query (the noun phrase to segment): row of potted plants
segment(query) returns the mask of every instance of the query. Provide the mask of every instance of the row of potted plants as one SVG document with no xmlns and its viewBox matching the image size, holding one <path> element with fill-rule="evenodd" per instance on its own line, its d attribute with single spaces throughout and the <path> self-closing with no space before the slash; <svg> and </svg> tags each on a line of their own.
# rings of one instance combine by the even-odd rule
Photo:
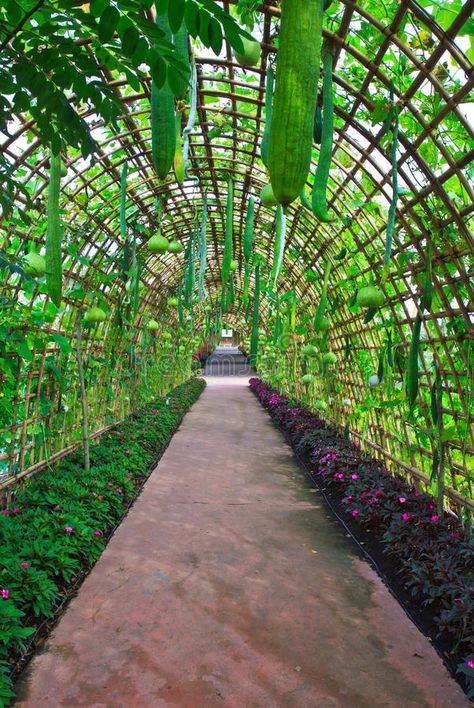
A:
<svg viewBox="0 0 474 708">
<path fill-rule="evenodd" d="M 474 545 L 472 539 L 465 538 L 461 525 L 455 517 L 445 512 L 438 513 L 434 498 L 409 484 L 407 480 L 387 469 L 383 462 L 365 455 L 356 442 L 339 433 L 313 412 L 299 405 L 258 378 L 251 378 L 250 387 L 272 418 L 282 430 L 315 481 L 330 497 L 331 503 L 356 536 L 362 534 L 385 558 L 384 568 L 403 589 L 410 605 L 420 608 L 425 618 L 429 616 L 434 627 L 433 636 L 451 668 L 461 676 L 462 682 L 474 695 L 474 660 L 472 628 L 474 624 Z"/>
<path fill-rule="evenodd" d="M 91 465 L 88 471 L 83 470 L 81 452 L 71 454 L 48 470 L 38 474 L 14 490 L 12 498 L 0 511 L 0 699 L 0 705 L 6 705 L 13 696 L 12 678 L 19 661 L 28 649 L 40 626 L 55 613 L 87 571 L 98 559 L 115 528 L 138 493 L 157 460 L 168 444 L 185 413 L 199 396 L 205 386 L 203 379 L 193 378 L 174 389 L 166 397 L 157 399 L 102 436 L 91 449 Z"/>
</svg>

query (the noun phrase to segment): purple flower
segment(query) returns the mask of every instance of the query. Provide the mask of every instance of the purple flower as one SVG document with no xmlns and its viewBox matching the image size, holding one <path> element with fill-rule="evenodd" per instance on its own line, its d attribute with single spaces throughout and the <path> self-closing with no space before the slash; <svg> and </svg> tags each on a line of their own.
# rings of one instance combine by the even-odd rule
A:
<svg viewBox="0 0 474 708">
<path fill-rule="evenodd" d="M 360 512 L 356 509 L 354 509 L 351 511 L 351 515 L 354 517 L 356 517 L 359 513 Z"/>
<path fill-rule="evenodd" d="M 9 597 L 9 590 L 5 588 L 3 589 L 1 589 L 0 592 L 3 599 L 7 600 Z"/>
<path fill-rule="evenodd" d="M 66 530 L 67 533 L 71 533 L 73 532 L 73 528 L 70 526 L 66 526 L 65 530 Z"/>
<path fill-rule="evenodd" d="M 404 497 L 399 497 L 399 502 L 402 503 L 406 502 L 406 498 Z"/>
</svg>

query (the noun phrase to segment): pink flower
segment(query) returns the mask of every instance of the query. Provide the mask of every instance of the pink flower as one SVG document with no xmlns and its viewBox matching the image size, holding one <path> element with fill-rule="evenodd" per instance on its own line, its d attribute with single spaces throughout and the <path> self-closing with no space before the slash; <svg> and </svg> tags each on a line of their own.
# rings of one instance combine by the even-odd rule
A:
<svg viewBox="0 0 474 708">
<path fill-rule="evenodd" d="M 399 502 L 402 503 L 406 502 L 406 498 L 404 497 L 399 497 Z"/>
<path fill-rule="evenodd" d="M 66 526 L 66 528 L 65 529 L 67 533 L 72 533 L 73 529 L 71 526 Z"/>
<path fill-rule="evenodd" d="M 97 483 L 97 480 L 94 479 L 90 481 L 93 483 Z"/>
<path fill-rule="evenodd" d="M 410 518 L 410 514 L 406 512 L 402 514 L 402 518 L 404 521 L 408 521 Z"/>
<path fill-rule="evenodd" d="M 360 512 L 356 509 L 354 509 L 351 511 L 351 515 L 354 517 L 356 517 L 359 513 Z"/>
<path fill-rule="evenodd" d="M 93 491 L 90 493 L 94 496 L 97 496 L 97 493 Z"/>
<path fill-rule="evenodd" d="M 102 495 L 98 495 L 97 499 L 98 498 L 100 500 L 104 499 L 103 498 L 103 496 Z"/>
<path fill-rule="evenodd" d="M 131 474 L 127 473 L 125 475 L 126 478 L 130 478 L 131 476 Z"/>
<path fill-rule="evenodd" d="M 113 483 L 112 482 L 108 482 L 108 486 L 111 487 L 113 487 Z"/>
<path fill-rule="evenodd" d="M 53 508 L 56 510 L 60 509 L 61 508 L 60 505 L 57 505 Z"/>
<path fill-rule="evenodd" d="M 0 592 L 3 599 L 7 600 L 9 597 L 9 590 L 5 588 L 3 589 L 1 589 Z"/>
<path fill-rule="evenodd" d="M 375 490 L 374 495 L 377 496 L 381 495 L 383 493 L 379 490 Z"/>
<path fill-rule="evenodd" d="M 28 568 L 30 567 L 28 563 L 27 562 L 24 562 L 20 563 L 20 566 L 27 569 Z"/>
<path fill-rule="evenodd" d="M 469 659 L 469 660 L 466 661 L 467 666 L 474 669 L 474 660 Z"/>
<path fill-rule="evenodd" d="M 355 480 L 356 479 L 358 479 L 358 475 L 354 473 L 354 474 L 351 475 L 351 478 Z"/>
<path fill-rule="evenodd" d="M 128 448 L 126 451 L 125 449 L 125 454 L 129 455 L 130 454 L 130 450 Z"/>
<path fill-rule="evenodd" d="M 117 493 L 121 494 L 123 493 L 122 490 L 117 488 L 116 491 Z"/>
<path fill-rule="evenodd" d="M 95 536 L 99 536 L 101 535 L 101 531 L 99 530 L 95 530 L 94 533 Z"/>
<path fill-rule="evenodd" d="M 436 522 L 439 518 L 439 516 L 435 514 L 431 516 L 431 520 L 432 522 Z"/>
<path fill-rule="evenodd" d="M 4 511 L 3 509 L 3 514 L 4 516 L 8 515 L 9 511 L 9 510 L 7 507 Z"/>
<path fill-rule="evenodd" d="M 430 510 L 434 510 L 435 508 L 436 507 L 432 504 L 429 504 L 428 507 Z"/>
<path fill-rule="evenodd" d="M 17 508 L 13 509 L 13 514 L 16 514 L 20 512 L 20 508 Z"/>
</svg>

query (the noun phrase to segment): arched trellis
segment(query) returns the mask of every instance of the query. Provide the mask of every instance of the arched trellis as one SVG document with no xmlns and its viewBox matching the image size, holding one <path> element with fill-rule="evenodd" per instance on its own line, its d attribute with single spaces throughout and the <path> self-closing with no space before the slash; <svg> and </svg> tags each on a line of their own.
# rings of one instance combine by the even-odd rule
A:
<svg viewBox="0 0 474 708">
<path fill-rule="evenodd" d="M 410 251 L 414 257 L 403 271 L 392 269 L 385 286 L 388 312 L 402 347 L 407 348 L 419 289 L 410 282 L 423 271 L 426 239 L 430 232 L 436 232 L 434 285 L 439 299 L 438 310 L 424 317 L 425 337 L 443 352 L 446 365 L 442 372 L 449 403 L 445 411 L 452 419 L 460 442 L 450 441 L 453 499 L 458 500 L 455 475 L 466 476 L 473 449 L 470 402 L 462 393 L 472 365 L 465 348 L 453 355 L 452 349 L 460 335 L 454 330 L 446 332 L 446 319 L 461 319 L 466 337 L 472 337 L 473 292 L 469 277 L 474 246 L 468 223 L 472 211 L 473 195 L 468 176 L 473 136 L 461 107 L 473 85 L 472 66 L 455 39 L 472 12 L 473 2 L 466 2 L 444 31 L 416 1 L 398 3 L 385 22 L 352 0 L 344 0 L 333 14 L 324 35 L 335 45 L 336 135 L 328 201 L 336 217 L 332 224 L 320 224 L 298 203 L 290 208 L 282 287 L 295 288 L 303 306 L 311 310 L 318 298 L 319 284 L 305 277 L 310 270 L 321 279 L 326 258 L 333 261 L 335 282 L 355 281 L 349 261 L 335 262 L 334 256 L 347 241 L 358 256 L 357 282 L 380 272 L 386 219 L 380 211 L 388 206 L 391 196 L 388 155 L 380 124 L 369 122 L 380 94 L 387 96 L 391 77 L 385 55 L 393 51 L 404 57 L 411 79 L 408 86 L 396 86 L 396 95 L 402 114 L 397 170 L 407 193 L 400 195 L 393 258 Z M 65 274 L 70 283 L 91 285 L 104 278 L 99 289 L 112 306 L 124 283 L 109 282 L 114 266 L 109 257 L 119 248 L 118 219 L 120 170 L 125 158 L 129 163 L 128 212 L 152 228 L 156 224 L 153 201 L 163 192 L 167 193 L 165 234 L 172 232 L 186 244 L 207 187 L 210 208 L 206 286 L 211 293 L 219 290 L 223 235 L 223 213 L 226 198 L 224 176 L 231 173 L 235 181 L 235 254 L 242 266 L 242 233 L 247 199 L 268 180 L 259 159 L 259 140 L 264 124 L 265 63 L 276 55 L 274 40 L 280 9 L 266 1 L 260 8 L 261 15 L 262 63 L 254 69 L 242 69 L 234 63 L 229 45 L 220 58 L 197 52 L 199 122 L 191 138 L 190 180 L 180 187 L 175 182 L 159 185 L 151 163 L 149 120 L 149 82 L 144 80 L 140 91 L 133 91 L 123 79 L 103 71 L 124 107 L 118 132 L 106 127 L 91 113 L 82 114 L 92 125 L 100 147 L 92 164 L 74 153 L 65 156 L 69 171 L 63 183 L 63 203 L 68 205 L 69 227 L 78 244 L 77 255 L 70 255 Z M 20 115 L 18 129 L 2 145 L 2 151 L 11 159 L 13 171 L 23 169 L 41 220 L 49 161 L 30 120 Z M 393 430 L 384 429 L 386 421 L 380 411 L 372 415 L 366 437 L 379 452 L 398 461 L 403 447 L 412 449 L 411 459 L 402 463 L 408 472 L 429 471 L 431 451 L 424 444 L 415 445 L 400 415 Z M 137 319 L 143 323 L 150 311 L 160 312 L 164 297 L 174 290 L 182 274 L 182 257 L 152 257 L 140 246 L 143 257 L 142 279 L 148 285 Z M 362 327 L 360 313 L 349 308 L 350 292 L 346 290 L 333 317 L 332 345 L 336 354 L 343 351 L 347 334 L 355 338 L 355 346 L 375 353 L 382 343 L 379 328 L 369 325 Z M 259 205 L 256 212 L 256 250 L 265 255 L 271 248 L 272 230 L 262 228 L 275 220 L 272 212 Z M 464 80 L 450 93 L 440 75 L 441 59 L 447 56 Z M 464 145 L 456 153 L 441 132 L 449 114 L 455 116 Z M 363 382 L 363 373 L 354 370 L 343 373 L 349 399 L 356 405 Z M 112 327 L 102 330 L 100 340 L 91 337 L 90 350 L 98 352 L 118 339 Z M 228 129 L 219 139 L 209 140 L 209 128 L 223 112 L 228 119 Z M 44 233 L 34 227 L 17 234 L 19 255 L 27 239 L 41 242 Z M 428 117 L 423 114 L 423 98 L 430 89 L 439 100 L 439 110 Z M 425 47 L 410 47 L 410 41 L 422 27 L 428 31 L 433 42 Z M 51 330 L 67 332 L 68 314 L 51 323 Z M 13 300 L 20 298 L 21 284 L 13 278 L 7 288 Z M 421 387 L 431 385 L 432 373 L 423 360 Z M 463 193 L 455 202 L 448 185 L 454 179 Z M 459 232 L 452 244 L 445 239 L 444 232 L 451 227 Z M 431 164 L 426 144 L 437 154 L 438 164 Z M 139 327 L 131 340 L 139 343 L 142 333 Z M 336 419 L 343 420 L 344 410 L 334 412 Z M 31 144 L 25 145 L 25 134 L 34 136 Z M 50 349 L 43 351 L 41 369 Z M 80 258 L 89 260 L 88 266 L 81 265 Z M 13 232 L 2 225 L 10 239 Z M 240 274 L 235 285 L 240 293 Z M 377 210 L 366 209 L 373 202 Z M 362 28 L 370 28 L 365 38 Z"/>
</svg>

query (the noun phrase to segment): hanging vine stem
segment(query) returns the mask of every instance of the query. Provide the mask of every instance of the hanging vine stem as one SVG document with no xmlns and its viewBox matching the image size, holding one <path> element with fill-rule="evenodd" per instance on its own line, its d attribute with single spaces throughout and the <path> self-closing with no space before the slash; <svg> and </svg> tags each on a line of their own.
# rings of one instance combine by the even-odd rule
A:
<svg viewBox="0 0 474 708">
<path fill-rule="evenodd" d="M 390 260 L 393 240 L 393 236 L 399 188 L 398 183 L 397 160 L 398 142 L 399 122 L 398 109 L 394 104 L 395 97 L 393 80 L 390 84 L 390 98 L 391 106 L 387 120 L 387 127 L 394 121 L 392 134 L 391 153 L 392 183 L 393 194 L 391 203 L 389 208 L 387 224 L 385 250 L 383 262 L 382 282 L 386 281 L 388 274 L 388 268 Z"/>
<path fill-rule="evenodd" d="M 79 381 L 82 412 L 82 428 L 84 452 L 84 470 L 89 472 L 90 466 L 89 440 L 88 425 L 88 415 L 86 389 L 84 377 L 82 351 L 82 344 L 83 330 L 81 322 L 81 316 L 78 312 L 76 319 L 76 357 L 78 368 L 78 375 Z"/>
<path fill-rule="evenodd" d="M 184 140 L 183 151 L 184 173 L 187 178 L 188 174 L 189 152 L 190 144 L 190 136 L 195 124 L 197 116 L 197 73 L 194 55 L 191 55 L 191 80 L 190 103 L 190 109 L 187 124 L 183 131 L 183 138 Z"/>
</svg>

